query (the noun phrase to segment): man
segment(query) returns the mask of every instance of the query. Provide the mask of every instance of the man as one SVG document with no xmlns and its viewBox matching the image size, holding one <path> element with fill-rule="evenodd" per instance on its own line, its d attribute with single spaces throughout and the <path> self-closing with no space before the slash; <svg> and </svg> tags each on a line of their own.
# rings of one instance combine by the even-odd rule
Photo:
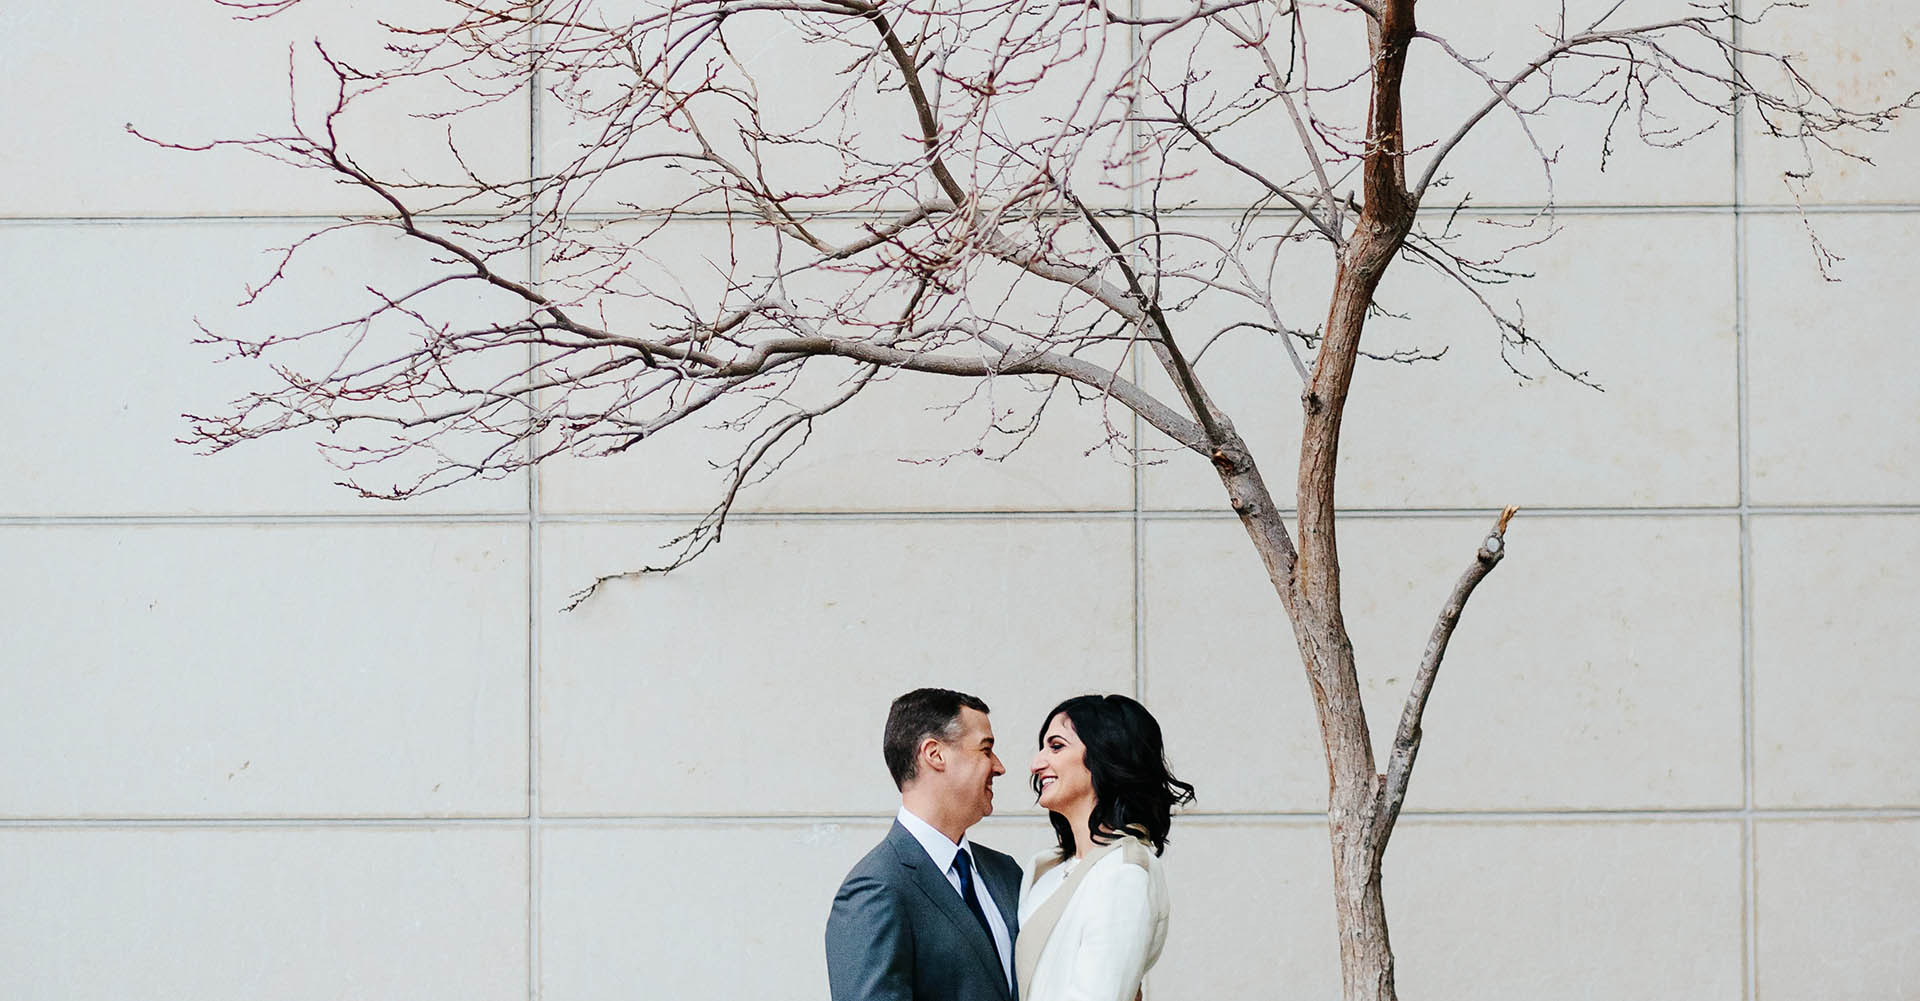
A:
<svg viewBox="0 0 1920 1001">
<path fill-rule="evenodd" d="M 826 951 L 832 1001 L 1013 1001 L 1017 996 L 1012 964 L 1021 868 L 1010 856 L 969 842 L 966 830 L 992 812 L 992 781 L 1006 771 L 995 754 L 987 706 L 976 697 L 942 689 L 918 689 L 893 701 L 883 736 L 884 757 L 901 796 L 901 807 L 889 834 L 850 871 L 836 895 L 826 926 Z"/>
</svg>

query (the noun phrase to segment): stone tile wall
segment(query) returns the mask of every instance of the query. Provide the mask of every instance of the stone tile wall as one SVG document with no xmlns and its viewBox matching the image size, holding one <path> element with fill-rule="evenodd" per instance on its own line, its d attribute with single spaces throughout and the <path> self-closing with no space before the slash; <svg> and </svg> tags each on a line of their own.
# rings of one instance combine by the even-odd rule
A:
<svg viewBox="0 0 1920 1001">
<path fill-rule="evenodd" d="M 1153 1000 L 1335 997 L 1320 755 L 1284 618 L 1208 469 L 1126 422 L 1145 465 L 1115 460 L 1096 408 L 1058 407 L 1040 437 L 1003 463 L 971 457 L 983 406 L 929 412 L 964 395 L 905 376 L 881 386 L 744 505 L 724 544 L 683 574 L 615 585 L 574 613 L 559 608 L 594 576 L 638 563 L 706 506 L 704 442 L 670 436 L 619 461 L 569 462 L 396 506 L 355 499 L 305 440 L 278 440 L 205 458 L 175 444 L 182 412 L 216 407 L 252 382 L 190 342 L 195 316 L 217 324 L 281 246 L 328 214 L 369 208 L 350 192 L 225 152 L 187 157 L 133 141 L 124 123 L 190 142 L 271 128 L 286 117 L 286 59 L 309 67 L 316 32 L 347 57 L 376 43 L 362 25 L 397 5 L 316 0 L 279 19 L 241 27 L 198 5 L 21 2 L 0 15 L 0 98 L 16 141 L 0 146 L 0 364 L 0 826 L 0 997 L 23 1000 L 825 998 L 819 932 L 837 878 L 883 832 L 893 799 L 875 744 L 888 699 L 924 682 L 968 689 L 991 701 L 1011 770 L 979 839 L 1025 856 L 1047 840 L 1019 774 L 1044 708 L 1083 689 L 1138 693 L 1164 721 L 1176 767 L 1201 789 L 1167 856 L 1177 912 Z M 1606 392 L 1510 376 L 1474 308 L 1404 268 L 1381 295 L 1418 322 L 1379 324 L 1382 346 L 1449 347 L 1440 363 L 1362 369 L 1342 460 L 1349 612 L 1377 734 L 1386 732 L 1438 604 L 1500 504 L 1522 503 L 1507 561 L 1474 598 L 1429 712 L 1422 762 L 1386 879 L 1408 996 L 1776 1001 L 1903 998 L 1920 982 L 1920 680 L 1920 398 L 1908 262 L 1920 248 L 1919 131 L 1907 124 L 1867 144 L 1879 168 L 1825 157 L 1796 209 L 1788 151 L 1725 125 L 1677 155 L 1624 146 L 1602 174 L 1589 121 L 1566 120 L 1541 140 L 1562 144 L 1560 235 L 1527 260 L 1529 321 Z M 1849 101 L 1885 101 L 1920 86 L 1913 10 L 1890 0 L 1830 0 L 1748 40 L 1799 48 Z M 1209 358 L 1210 382 L 1283 484 L 1296 395 L 1279 358 L 1230 342 Z M 1462 150 L 1458 178 L 1488 222 L 1516 220 L 1546 195 L 1523 135 L 1496 127 Z M 503 166 L 565 148 L 567 124 L 521 101 L 460 119 L 461 137 Z M 255 306 L 251 322 L 289 324 L 339 312 L 338 285 L 295 281 Z M 1433 29 L 1527 36 L 1510 3 L 1431 11 Z M 433 159 L 444 147 L 403 129 L 405 107 L 381 107 L 357 129 L 395 129 L 379 155 Z M 407 247 L 369 237 L 330 252 L 402 273 L 422 265 Z M 1221 226 L 1234 179 L 1195 175 L 1192 227 Z M 1479 85 L 1438 73 L 1410 107 L 1439 118 Z M 1807 228 L 1844 259 L 1822 278 Z M 715 246 L 713 227 L 686 225 L 688 254 Z M 1306 295 L 1323 276 L 1307 261 L 1286 277 Z"/>
</svg>

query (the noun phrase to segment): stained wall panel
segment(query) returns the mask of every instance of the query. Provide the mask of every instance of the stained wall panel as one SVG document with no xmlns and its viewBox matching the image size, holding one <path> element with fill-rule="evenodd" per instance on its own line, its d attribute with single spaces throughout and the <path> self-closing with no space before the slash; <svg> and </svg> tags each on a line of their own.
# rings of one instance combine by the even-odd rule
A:
<svg viewBox="0 0 1920 1001">
<path fill-rule="evenodd" d="M 1857 114 L 1900 105 L 1920 89 L 1920 75 L 1911 56 L 1920 39 L 1920 20 L 1911 6 L 1892 0 L 1830 0 L 1817 6 L 1772 8 L 1743 34 L 1746 44 L 1790 56 L 1795 69 L 1836 106 Z M 1920 198 L 1920 184 L 1909 171 L 1889 166 L 1910 162 L 1920 150 L 1920 137 L 1910 125 L 1895 124 L 1838 143 L 1853 156 L 1826 149 L 1818 137 L 1802 136 L 1796 128 L 1780 127 L 1778 136 L 1767 133 L 1768 116 L 1746 115 L 1747 144 L 1742 166 L 1749 202 L 1777 205 L 1911 204 Z M 1774 90 L 1786 81 L 1780 67 L 1750 59 L 1756 83 Z M 1776 126 L 1789 125 L 1775 114 Z"/>
<path fill-rule="evenodd" d="M 1392 844 L 1384 884 L 1401 989 L 1446 996 L 1527 997 L 1566 992 L 1598 999 L 1741 997 L 1740 832 L 1736 823 L 1441 823 L 1404 821 Z M 1149 982 L 1155 997 L 1261 998 L 1275 992 L 1306 997 L 1339 997 L 1340 975 L 1324 823 L 1211 819 L 1177 822 L 1164 862 L 1173 903 L 1168 944 Z"/>
<path fill-rule="evenodd" d="M 1914 317 L 1904 296 L 1877 294 L 1875 290 L 1905 287 L 1907 259 L 1920 243 L 1920 218 L 1910 214 L 1819 215 L 1806 224 L 1791 216 L 1770 216 L 1749 221 L 1749 382 L 1752 492 L 1755 502 L 1772 505 L 1912 504 L 1920 501 L 1920 395 L 1909 375 L 1920 360 Z M 1846 258 L 1822 269 L 1817 257 L 1823 250 Z"/>
<path fill-rule="evenodd" d="M 1584 823 L 1572 820 L 1541 823 L 1412 824 L 1397 833 L 1385 877 L 1389 912 L 1400 916 L 1394 926 L 1398 979 L 1436 997 L 1581 995 L 1611 1001 L 1652 998 L 1733 999 L 1744 996 L 1741 833 L 1738 823 L 1665 821 Z"/>
<path fill-rule="evenodd" d="M 7 706 L 0 737 L 0 817 L 256 817 L 311 818 L 524 815 L 527 777 L 527 640 L 525 527 L 512 525 L 268 524 L 0 526 L 0 705 Z"/>
<path fill-rule="evenodd" d="M 1546 506 L 1629 507 L 1732 504 L 1738 499 L 1738 379 L 1734 333 L 1733 228 L 1723 215 L 1665 214 L 1644 216 L 1572 216 L 1526 229 L 1510 218 L 1462 218 L 1452 250 L 1529 276 L 1469 290 L 1418 265 L 1391 270 L 1378 297 L 1383 312 L 1368 325 L 1366 351 L 1378 357 L 1424 357 L 1410 363 L 1361 359 L 1353 382 L 1340 451 L 1339 503 L 1357 508 Z M 1194 369 L 1251 447 L 1279 504 L 1291 505 L 1301 417 L 1300 382 L 1276 339 L 1243 329 L 1212 344 Z M 1283 324 L 1308 333 L 1324 326 L 1332 260 L 1321 247 L 1302 245 L 1282 253 L 1274 294 Z M 1144 474 L 1148 508 L 1226 510 L 1224 491 L 1203 458 L 1183 451 L 1163 451 Z M 1232 322 L 1268 322 L 1251 307 L 1224 295 L 1207 295 L 1176 321 L 1189 344 L 1203 343 Z M 1488 307 L 1539 343 L 1524 349 L 1513 344 Z M 1166 450 L 1167 438 L 1148 432 L 1144 444 Z M 1273 244 L 1265 242 L 1252 255 L 1264 265 Z"/>
<path fill-rule="evenodd" d="M 0 994 L 17 1001 L 115 1001 L 131 997 L 209 1001 L 329 1001 L 340 998 L 507 1001 L 528 996 L 527 842 L 525 833 L 507 828 L 48 828 L 0 830 L 0 879 L 8 904 L 0 910 Z"/>
<path fill-rule="evenodd" d="M 879 734 L 891 699 L 918 686 L 949 687 L 986 700 L 1010 771 L 1024 767 L 1045 710 L 1067 695 L 1132 688 L 1130 525 L 1126 520 L 902 520 L 863 523 L 799 521 L 739 523 L 728 528 L 724 542 L 687 568 L 664 577 L 612 582 L 571 613 L 556 610 L 595 578 L 662 558 L 654 547 L 687 526 L 551 524 L 542 533 L 541 785 L 543 809 L 551 814 L 835 815 L 893 810 L 894 796 L 879 750 Z M 1016 771 L 1000 781 L 1000 795 L 1021 801 Z"/>
<path fill-rule="evenodd" d="M 1730 518 L 1527 518 L 1524 514 L 1508 529 L 1508 556 L 1474 594 L 1453 636 L 1424 719 L 1424 738 L 1408 808 L 1449 810 L 1728 807 L 1741 802 L 1740 635 L 1737 524 Z M 1327 780 L 1310 695 L 1281 606 L 1239 525 L 1223 522 L 1154 521 L 1147 529 L 1148 700 L 1169 728 L 1169 752 L 1200 788 L 1202 807 L 1210 811 L 1324 810 Z M 1346 606 L 1378 761 L 1384 766 L 1407 688 L 1441 605 L 1493 521 L 1484 519 L 1357 519 L 1341 525 Z M 1666 614 L 1677 605 L 1693 610 L 1685 623 Z M 1658 560 L 1664 571 L 1648 576 L 1648 559 Z"/>
<path fill-rule="evenodd" d="M 1920 807 L 1920 777 L 1909 766 L 1916 717 L 1920 719 L 1920 682 L 1912 668 L 1912 653 L 1920 633 L 1911 605 L 1920 588 L 1920 516 L 1760 517 L 1753 524 L 1753 573 L 1755 797 L 1761 807 Z"/>
<path fill-rule="evenodd" d="M 1920 819 L 1768 821 L 1756 828 L 1756 877 L 1758 888 L 1758 998 L 1770 1000 L 1816 997 L 1844 1000 L 1909 996 L 1920 975 L 1920 870 L 1911 848 L 1920 833 Z"/>
<path fill-rule="evenodd" d="M 234 346 L 195 343 L 211 333 L 253 342 L 292 335 L 364 314 L 382 303 L 355 282 L 376 282 L 395 295 L 448 274 L 419 244 L 386 230 L 343 231 L 307 244 L 288 265 L 277 252 L 312 230 L 297 223 L 204 221 L 136 224 L 16 224 L 0 228 L 0 269 L 31 292 L 0 302 L 0 362 L 17 375 L 0 399 L 0 422 L 18 431 L 0 438 L 0 468 L 6 471 L 0 514 L 38 517 L 524 512 L 528 487 L 522 473 L 465 481 L 450 489 L 422 494 L 402 507 L 341 485 L 352 480 L 377 493 L 414 483 L 435 465 L 429 448 L 374 467 L 356 447 L 390 447 L 394 431 L 390 424 L 298 427 L 207 456 L 204 444 L 186 444 L 201 416 L 211 425 L 239 412 L 244 397 L 288 388 L 275 365 L 315 378 L 338 369 L 367 367 L 421 349 L 422 325 L 390 314 L 357 338 L 286 344 L 255 358 L 234 357 Z M 414 309 L 433 322 L 482 323 L 512 309 L 506 297 L 459 282 L 413 300 Z M 524 349 L 450 364 L 446 370 L 470 386 L 490 386 L 526 362 Z M 443 434 L 432 445 L 456 460 L 471 460 L 501 445 L 498 439 Z M 248 424 L 264 428 L 283 413 L 268 403 Z M 338 412 L 403 413 L 377 404 L 344 404 Z M 279 271 L 281 277 L 244 308 L 235 306 Z"/>
<path fill-rule="evenodd" d="M 331 59 L 361 71 L 398 64 L 375 18 L 415 24 L 450 10 L 434 0 L 378 4 L 353 0 L 301 3 L 271 18 L 212 4 L 82 4 L 31 0 L 9 5 L 0 59 L 9 69 L 0 94 L 14 134 L 35 137 L 0 150 L 0 173 L 14 180 L 0 196 L 0 216 L 229 216 L 380 211 L 385 205 L 324 169 L 299 169 L 230 147 L 197 153 L 163 148 L 134 136 L 129 127 L 160 143 L 199 147 L 220 140 L 301 134 L 323 144 L 330 125 L 353 160 L 386 180 L 408 180 L 396 170 L 406 163 L 414 180 L 458 181 L 464 163 L 494 181 L 525 175 L 527 159 L 526 97 L 506 88 L 491 102 L 441 82 L 374 90 L 355 97 L 333 122 L 327 120 L 341 84 L 313 43 L 321 39 Z M 412 115 L 423 99 L 471 109 L 434 121 Z M 463 152 L 460 161 L 448 151 L 449 128 Z M 303 159 L 282 149 L 282 159 Z"/>
<path fill-rule="evenodd" d="M 560 514 L 705 513 L 726 496 L 743 456 L 758 460 L 733 500 L 734 510 L 750 512 L 889 512 L 1126 510 L 1133 504 L 1132 419 L 1122 405 L 1080 385 L 1008 375 L 986 380 L 882 369 L 825 356 L 782 371 L 635 439 L 629 433 L 694 398 L 644 368 L 543 394 L 541 403 L 559 413 L 592 413 L 606 407 L 626 425 L 607 420 L 562 442 L 557 431 L 542 437 L 542 450 L 556 453 L 539 469 L 542 510 Z M 692 317 L 728 312 L 745 307 L 774 265 L 778 234 L 745 220 L 621 224 L 566 234 L 580 253 L 563 268 L 549 269 L 549 292 L 619 334 L 667 335 Z M 995 330 L 1008 339 L 1093 322 L 1098 312 L 1065 287 L 1002 266 L 980 265 L 962 289 L 924 293 L 922 324 L 950 323 Z M 873 330 L 858 318 L 898 314 L 912 296 L 910 285 L 824 270 L 783 279 L 787 310 L 827 336 L 868 336 Z M 590 350 L 554 356 L 550 372 L 581 373 L 605 361 L 603 353 Z M 1081 359 L 1129 371 L 1118 345 L 1097 344 L 1075 353 Z M 861 234 L 858 226 L 821 222 L 826 239 L 851 240 Z M 978 349 L 951 343 L 941 355 L 962 359 Z M 815 418 L 779 431 L 785 422 L 809 410 Z"/>
<path fill-rule="evenodd" d="M 741 825 L 718 821 L 700 825 L 560 827 L 544 831 L 541 900 L 542 997 L 557 1001 L 611 1001 L 633 997 L 828 997 L 823 942 L 827 913 L 841 878 L 888 830 L 882 822 Z"/>
</svg>

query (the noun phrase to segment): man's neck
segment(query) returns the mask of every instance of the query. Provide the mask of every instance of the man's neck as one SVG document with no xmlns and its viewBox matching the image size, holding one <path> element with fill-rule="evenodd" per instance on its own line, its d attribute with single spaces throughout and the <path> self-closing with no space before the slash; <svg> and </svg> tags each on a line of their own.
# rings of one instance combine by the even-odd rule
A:
<svg viewBox="0 0 1920 1001">
<path fill-rule="evenodd" d="M 917 788 L 904 791 L 901 798 L 904 808 L 930 826 L 957 846 L 965 838 L 969 825 L 953 816 L 949 810 L 943 810 L 941 801 L 924 790 Z"/>
</svg>

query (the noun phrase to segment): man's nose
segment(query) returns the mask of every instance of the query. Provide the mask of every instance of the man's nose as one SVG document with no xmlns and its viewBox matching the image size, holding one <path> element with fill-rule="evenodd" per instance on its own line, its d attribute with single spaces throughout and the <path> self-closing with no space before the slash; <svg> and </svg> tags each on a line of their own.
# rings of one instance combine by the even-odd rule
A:
<svg viewBox="0 0 1920 1001">
<path fill-rule="evenodd" d="M 995 776 L 1005 774 L 1006 770 L 1003 764 L 996 754 L 991 754 L 992 768 L 991 774 Z"/>
</svg>

